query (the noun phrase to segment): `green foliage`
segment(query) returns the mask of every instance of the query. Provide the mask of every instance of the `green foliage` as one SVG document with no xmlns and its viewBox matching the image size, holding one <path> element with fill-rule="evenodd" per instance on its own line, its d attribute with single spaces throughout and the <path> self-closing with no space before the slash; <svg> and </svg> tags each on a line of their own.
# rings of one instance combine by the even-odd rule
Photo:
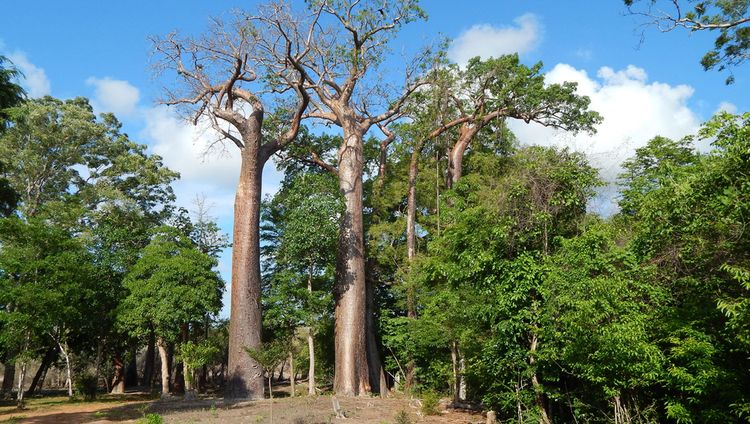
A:
<svg viewBox="0 0 750 424">
<path fill-rule="evenodd" d="M 750 16 L 749 12 L 750 0 L 708 0 L 692 2 L 679 1 L 669 2 L 666 6 L 657 0 L 647 0 L 650 4 L 647 12 L 635 12 L 655 19 L 660 28 L 665 31 L 678 27 L 682 27 L 692 32 L 697 31 L 709 31 L 717 34 L 715 39 L 713 48 L 704 55 L 700 62 L 705 70 L 715 69 L 722 71 L 744 64 L 750 57 Z M 639 0 L 623 0 L 625 4 L 630 7 Z M 730 74 L 725 83 L 730 84 L 734 81 L 734 77 Z"/>
<path fill-rule="evenodd" d="M 172 340 L 178 333 L 180 324 L 195 322 L 202 322 L 207 314 L 217 314 L 221 306 L 221 294 L 225 285 L 215 269 L 216 259 L 200 251 L 188 236 L 172 227 L 163 226 L 156 229 L 150 243 L 144 248 L 141 256 L 128 274 L 123 284 L 129 293 L 121 303 L 118 317 L 121 324 L 134 335 L 144 335 L 149 328 L 153 328 L 157 335 L 167 340 Z"/>
<path fill-rule="evenodd" d="M 206 339 L 200 343 L 189 341 L 179 344 L 177 355 L 178 360 L 184 363 L 187 367 L 189 371 L 185 377 L 192 382 L 195 380 L 194 371 L 205 365 L 215 361 L 221 350 Z"/>
<path fill-rule="evenodd" d="M 79 394 L 83 396 L 85 400 L 92 401 L 96 399 L 97 392 L 98 388 L 98 379 L 95 375 L 88 373 L 78 374 L 75 380 L 75 391 Z"/>
<path fill-rule="evenodd" d="M 438 408 L 440 399 L 440 397 L 438 393 L 434 391 L 424 391 L 421 396 L 421 411 L 423 415 L 439 415 L 440 413 Z"/>
<path fill-rule="evenodd" d="M 396 413 L 396 414 L 394 418 L 394 424 L 411 424 L 414 422 L 413 421 L 411 417 L 407 411 L 403 409 Z"/>
<path fill-rule="evenodd" d="M 147 414 L 142 418 L 138 420 L 138 424 L 163 424 L 164 421 L 162 416 L 158 414 L 154 413 L 151 413 Z"/>
</svg>

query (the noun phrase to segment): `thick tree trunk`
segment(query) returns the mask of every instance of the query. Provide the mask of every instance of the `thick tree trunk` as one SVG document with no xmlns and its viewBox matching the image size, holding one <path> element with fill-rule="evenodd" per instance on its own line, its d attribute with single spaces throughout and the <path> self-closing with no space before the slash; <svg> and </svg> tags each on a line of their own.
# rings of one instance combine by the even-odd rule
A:
<svg viewBox="0 0 750 424">
<path fill-rule="evenodd" d="M 363 133 L 354 122 L 344 122 L 344 141 L 339 150 L 339 188 L 345 200 L 345 213 L 341 221 L 341 226 L 337 265 L 337 278 L 335 292 L 335 365 L 334 390 L 337 395 L 354 396 L 370 392 L 370 386 L 367 355 L 366 291 L 363 232 L 362 187 L 363 155 Z"/>
<path fill-rule="evenodd" d="M 123 394 L 125 391 L 125 381 L 124 364 L 121 357 L 117 355 L 112 358 L 113 360 L 114 376 L 113 376 L 111 393 L 116 394 Z"/>
<path fill-rule="evenodd" d="M 259 348 L 261 344 L 261 327 L 262 323 L 260 298 L 261 288 L 260 265 L 259 227 L 262 179 L 262 170 L 265 159 L 259 153 L 258 146 L 247 142 L 245 147 L 241 150 L 242 160 L 240 176 L 235 199 L 232 262 L 231 302 L 229 336 L 228 378 L 225 397 L 235 399 L 263 399 L 264 392 L 263 370 L 257 362 L 247 354 L 245 348 Z M 247 140 L 252 134 L 242 136 Z M 257 128 L 257 140 L 261 136 Z"/>
<path fill-rule="evenodd" d="M 34 376 L 28 389 L 27 390 L 27 396 L 33 395 L 37 388 L 41 380 L 42 376 L 46 374 L 46 371 L 54 359 L 56 350 L 55 346 L 47 349 L 38 369 Z"/>
<path fill-rule="evenodd" d="M 451 147 L 448 158 L 448 166 L 446 183 L 448 189 L 453 188 L 454 184 L 459 180 L 462 175 L 463 167 L 463 160 L 465 152 L 471 142 L 476 135 L 480 128 L 480 126 L 472 124 L 465 124 L 460 127 L 459 136 L 457 142 Z"/>
<path fill-rule="evenodd" d="M 4 368 L 3 381 L 2 388 L 0 392 L 4 398 L 12 394 L 14 384 L 15 380 L 15 370 L 16 368 L 14 359 L 9 359 L 4 362 Z"/>
<path fill-rule="evenodd" d="M 159 354 L 161 366 L 161 392 L 162 396 L 167 396 L 170 392 L 169 384 L 170 378 L 170 370 L 168 354 L 166 344 L 164 340 L 159 336 L 156 343 Z"/>
<path fill-rule="evenodd" d="M 146 352 L 144 360 L 144 365 L 143 378 L 142 385 L 146 387 L 151 388 L 153 383 L 154 370 L 155 366 L 155 336 L 152 330 L 151 332 L 150 330 L 148 339 Z"/>
</svg>

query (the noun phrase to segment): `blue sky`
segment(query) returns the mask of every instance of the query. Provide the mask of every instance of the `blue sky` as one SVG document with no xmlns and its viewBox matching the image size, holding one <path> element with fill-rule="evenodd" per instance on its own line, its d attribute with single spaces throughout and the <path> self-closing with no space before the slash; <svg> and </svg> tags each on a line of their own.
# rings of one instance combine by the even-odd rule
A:
<svg viewBox="0 0 750 424">
<path fill-rule="evenodd" d="M 652 28 L 641 28 L 637 19 L 627 15 L 621 0 L 592 1 L 588 0 L 547 1 L 509 0 L 449 2 L 433 0 L 421 2 L 429 17 L 427 22 L 408 25 L 393 44 L 393 51 L 410 50 L 443 36 L 453 39 L 448 56 L 459 62 L 475 55 L 491 56 L 518 51 L 526 64 L 543 60 L 550 81 L 577 80 L 581 93 L 592 97 L 592 107 L 604 115 L 605 120 L 596 136 L 572 136 L 525 125 L 512 125 L 522 142 L 574 147 L 588 154 L 593 164 L 601 168 L 604 178 L 612 181 L 618 172 L 618 163 L 656 134 L 679 137 L 693 132 L 719 108 L 740 112 L 750 110 L 750 80 L 747 67 L 735 70 L 736 84 L 724 86 L 725 73 L 703 72 L 698 60 L 712 44 L 713 34 L 676 32 L 662 34 Z M 0 53 L 11 58 L 28 77 L 23 83 L 32 95 L 50 94 L 62 98 L 88 96 L 98 111 L 114 111 L 131 137 L 164 157 L 166 164 L 184 175 L 176 187 L 180 203 L 189 207 L 194 195 L 203 193 L 214 207 L 212 212 L 226 232 L 231 233 L 233 189 L 238 173 L 238 161 L 234 151 L 202 157 L 203 148 L 213 135 L 180 121 L 172 112 L 155 104 L 165 81 L 155 80 L 150 69 L 150 35 L 163 35 L 176 30 L 184 34 L 199 34 L 206 29 L 209 16 L 221 16 L 234 8 L 254 9 L 255 1 L 212 0 L 104 1 L 83 0 L 72 2 L 41 0 L 30 2 L 4 2 L 0 19 Z M 264 192 L 275 192 L 280 175 L 269 165 L 265 175 Z M 611 210 L 610 193 L 604 193 L 595 206 L 604 212 Z M 228 281 L 229 256 L 226 252 L 221 261 L 222 273 Z"/>
</svg>

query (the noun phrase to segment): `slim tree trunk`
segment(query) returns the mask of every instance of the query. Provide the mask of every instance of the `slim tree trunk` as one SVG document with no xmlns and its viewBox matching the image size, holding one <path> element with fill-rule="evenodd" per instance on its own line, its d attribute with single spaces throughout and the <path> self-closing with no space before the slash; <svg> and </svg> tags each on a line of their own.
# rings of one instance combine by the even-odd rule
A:
<svg viewBox="0 0 750 424">
<path fill-rule="evenodd" d="M 70 358 L 68 353 L 63 344 L 58 342 L 59 347 L 65 361 L 66 367 L 66 383 L 68 390 L 68 397 L 71 398 L 73 397 L 72 380 L 71 371 Z"/>
<path fill-rule="evenodd" d="M 315 372 L 315 356 L 314 337 L 312 328 L 309 328 L 308 336 L 307 336 L 309 355 L 308 385 L 308 394 L 313 397 L 316 393 Z"/>
<path fill-rule="evenodd" d="M 161 368 L 161 392 L 162 396 L 167 396 L 170 392 L 169 384 L 170 378 L 170 369 L 167 348 L 165 341 L 160 337 L 158 337 L 156 343 L 160 358 Z"/>
<path fill-rule="evenodd" d="M 24 393 L 23 386 L 26 375 L 27 369 L 27 362 L 23 361 L 21 364 L 21 368 L 18 382 L 17 391 L 17 405 L 18 409 L 24 409 L 25 405 L 24 402 Z"/>
<path fill-rule="evenodd" d="M 294 355 L 292 351 L 290 350 L 289 354 L 290 370 L 290 382 L 291 396 L 294 397 L 296 396 L 295 387 L 295 374 L 294 359 Z"/>
<path fill-rule="evenodd" d="M 241 151 L 241 171 L 235 199 L 232 262 L 231 305 L 230 314 L 229 337 L 228 379 L 226 387 L 226 397 L 262 399 L 264 390 L 263 371 L 261 366 L 246 352 L 245 348 L 259 348 L 261 344 L 261 314 L 260 295 L 261 287 L 260 264 L 259 226 L 262 180 L 262 170 L 265 159 L 259 155 L 258 147 L 252 143 L 247 143 Z M 261 137 L 257 126 L 257 138 Z"/>
<path fill-rule="evenodd" d="M 544 395 L 536 370 L 534 370 L 531 377 L 532 386 L 535 392 L 535 399 L 540 412 L 540 417 L 539 424 L 551 424 L 551 420 L 545 402 Z M 538 338 L 536 334 L 532 334 L 531 337 L 529 353 L 529 364 L 533 367 L 536 363 L 536 357 L 535 357 L 538 345 Z"/>
<path fill-rule="evenodd" d="M 309 326 L 307 338 L 309 355 L 308 385 L 308 394 L 313 397 L 316 393 L 315 374 L 315 357 L 314 334 L 313 326 Z M 313 289 L 312 286 L 312 265 L 309 270 L 307 285 L 308 293 L 312 296 Z"/>
<path fill-rule="evenodd" d="M 113 360 L 114 376 L 113 376 L 111 393 L 116 394 L 123 394 L 125 391 L 125 381 L 124 364 L 121 357 L 117 355 L 112 358 Z"/>
<path fill-rule="evenodd" d="M 362 183 L 363 159 L 363 133 L 355 122 L 344 122 L 344 141 L 339 150 L 339 185 L 340 191 L 345 200 L 345 212 L 341 222 L 341 226 L 337 265 L 337 278 L 335 292 L 335 363 L 334 390 L 337 395 L 354 396 L 370 392 L 370 385 L 367 355 L 366 289 L 363 234 Z"/>
<path fill-rule="evenodd" d="M 418 141 L 412 152 L 409 169 L 407 199 L 407 226 L 406 230 L 407 238 L 407 257 L 410 274 L 412 264 L 416 254 L 416 188 L 418 172 L 418 164 L 421 153 L 425 143 L 425 139 Z M 416 319 L 416 306 L 415 291 L 410 280 L 407 290 L 407 316 L 411 319 Z M 405 370 L 405 389 L 408 391 L 412 389 L 414 385 L 415 363 L 410 353 Z"/>
<path fill-rule="evenodd" d="M 55 347 L 51 347 L 47 349 L 38 369 L 34 376 L 30 385 L 27 391 L 27 395 L 33 395 L 36 390 L 38 386 L 42 376 L 46 374 L 46 371 L 53 360 L 55 355 L 56 349 Z"/>
<path fill-rule="evenodd" d="M 458 359 L 459 355 L 458 350 L 458 342 L 454 340 L 451 344 L 452 373 L 453 375 L 452 388 L 453 402 L 456 404 L 460 403 L 460 395 L 459 390 L 460 382 L 459 363 Z"/>
</svg>

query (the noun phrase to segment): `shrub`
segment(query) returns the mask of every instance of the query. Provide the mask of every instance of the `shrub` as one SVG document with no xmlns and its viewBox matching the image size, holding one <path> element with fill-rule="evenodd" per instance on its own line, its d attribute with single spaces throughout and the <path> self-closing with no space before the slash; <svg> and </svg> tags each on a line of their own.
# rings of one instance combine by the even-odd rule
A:
<svg viewBox="0 0 750 424">
<path fill-rule="evenodd" d="M 439 415 L 438 407 L 440 399 L 439 395 L 433 391 L 427 391 L 422 394 L 422 401 L 421 412 L 425 415 Z"/>
<path fill-rule="evenodd" d="M 409 415 L 406 411 L 402 409 L 395 415 L 394 420 L 394 424 L 412 424 L 412 421 Z"/>
<path fill-rule="evenodd" d="M 151 413 L 146 415 L 138 421 L 138 424 L 163 424 L 163 419 L 160 414 L 152 413 Z"/>
<path fill-rule="evenodd" d="M 83 373 L 76 378 L 75 384 L 75 388 L 76 392 L 83 396 L 85 400 L 92 401 L 96 399 L 97 390 L 98 386 L 98 380 L 96 376 L 92 374 L 88 373 Z"/>
</svg>

